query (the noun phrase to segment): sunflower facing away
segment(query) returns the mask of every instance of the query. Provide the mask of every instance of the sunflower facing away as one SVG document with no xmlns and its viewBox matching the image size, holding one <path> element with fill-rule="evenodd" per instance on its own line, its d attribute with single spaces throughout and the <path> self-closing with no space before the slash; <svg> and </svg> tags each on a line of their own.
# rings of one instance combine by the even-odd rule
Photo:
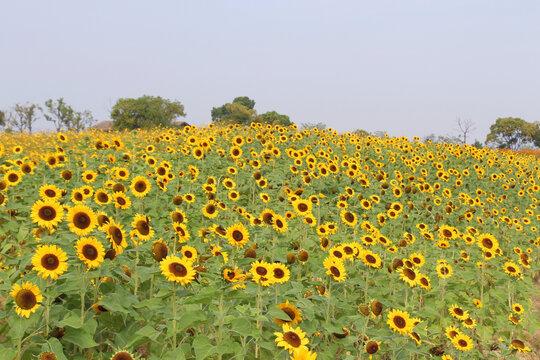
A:
<svg viewBox="0 0 540 360">
<path fill-rule="evenodd" d="M 169 281 L 175 281 L 183 285 L 187 284 L 193 281 L 195 277 L 196 273 L 192 266 L 192 262 L 187 259 L 180 259 L 178 256 L 170 255 L 161 261 L 160 266 L 162 273 L 167 279 Z"/>
<path fill-rule="evenodd" d="M 67 255 L 63 250 L 55 245 L 43 245 L 38 247 L 38 251 L 33 255 L 31 262 L 35 270 L 45 279 L 49 277 L 56 279 L 67 270 Z"/>
<path fill-rule="evenodd" d="M 57 226 L 61 222 L 64 215 L 64 211 L 61 205 L 55 201 L 51 200 L 39 200 L 32 206 L 31 215 L 32 221 L 37 224 L 41 227 L 51 229 Z"/>
<path fill-rule="evenodd" d="M 43 298 L 41 294 L 40 289 L 35 285 L 29 282 L 22 282 L 22 285 L 14 284 L 10 293 L 14 300 L 16 306 L 15 310 L 19 316 L 29 318 L 31 313 L 35 312 Z"/>
</svg>

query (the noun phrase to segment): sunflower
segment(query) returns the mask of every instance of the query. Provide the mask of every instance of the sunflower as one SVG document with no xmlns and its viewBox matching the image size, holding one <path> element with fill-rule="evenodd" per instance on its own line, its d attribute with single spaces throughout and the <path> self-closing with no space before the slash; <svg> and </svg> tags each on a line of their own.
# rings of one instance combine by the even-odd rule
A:
<svg viewBox="0 0 540 360">
<path fill-rule="evenodd" d="M 296 325 L 302 320 L 301 315 L 302 315 L 301 311 L 297 309 L 294 305 L 290 304 L 288 300 L 287 299 L 286 303 L 282 303 L 276 306 L 280 309 L 286 314 L 287 314 L 290 320 L 284 320 L 276 318 L 275 317 L 275 321 L 279 326 L 287 325 L 291 326 Z"/>
<path fill-rule="evenodd" d="M 195 279 L 196 273 L 192 266 L 192 262 L 187 259 L 181 259 L 174 255 L 170 255 L 163 259 L 160 263 L 160 267 L 162 274 L 166 277 L 168 281 L 175 281 L 183 285 L 190 283 Z"/>
<path fill-rule="evenodd" d="M 493 252 L 497 250 L 499 248 L 499 244 L 495 237 L 493 235 L 489 234 L 481 234 L 477 236 L 477 243 L 478 245 L 484 252 L 489 251 Z"/>
<path fill-rule="evenodd" d="M 292 355 L 291 360 L 316 360 L 317 356 L 317 353 L 311 351 L 306 347 L 302 347 L 297 349 L 296 348 L 293 352 L 293 357 Z"/>
<path fill-rule="evenodd" d="M 512 262 L 505 262 L 504 267 L 505 272 L 513 277 L 517 277 L 521 275 L 521 273 L 520 269 L 518 265 Z"/>
<path fill-rule="evenodd" d="M 83 237 L 77 241 L 76 249 L 78 257 L 82 261 L 91 269 L 99 267 L 103 263 L 104 259 L 105 251 L 103 245 L 94 237 L 85 238 Z"/>
<path fill-rule="evenodd" d="M 149 240 L 154 236 L 154 231 L 150 225 L 150 220 L 148 216 L 137 213 L 134 218 L 131 224 L 136 232 L 136 236 L 141 240 Z"/>
<path fill-rule="evenodd" d="M 293 200 L 292 205 L 293 207 L 295 212 L 300 216 L 305 216 L 311 213 L 312 208 L 312 204 L 309 200 L 298 199 L 294 201 Z"/>
<path fill-rule="evenodd" d="M 472 339 L 468 336 L 464 334 L 459 334 L 451 340 L 457 350 L 464 351 L 469 351 L 472 349 L 473 345 Z"/>
<path fill-rule="evenodd" d="M 14 284 L 10 293 L 13 298 L 15 302 L 16 308 L 15 307 L 16 313 L 20 316 L 29 318 L 30 314 L 36 311 L 38 307 L 41 301 L 42 303 L 43 297 L 38 286 L 33 284 L 29 282 L 22 282 L 22 285 Z"/>
<path fill-rule="evenodd" d="M 524 310 L 521 304 L 517 303 L 515 303 L 512 305 L 512 309 L 515 313 L 520 315 L 523 314 Z"/>
<path fill-rule="evenodd" d="M 437 273 L 440 279 L 441 278 L 446 279 L 451 277 L 453 272 L 451 265 L 445 262 L 441 262 L 443 263 L 438 264 L 436 268 Z"/>
<path fill-rule="evenodd" d="M 464 310 L 456 304 L 453 304 L 448 310 L 451 315 L 459 320 L 466 320 L 469 316 L 468 311 Z"/>
<path fill-rule="evenodd" d="M 134 196 L 141 198 L 147 195 L 151 189 L 151 184 L 149 180 L 145 177 L 143 176 L 138 176 L 134 178 L 133 178 L 131 183 L 130 188 Z"/>
<path fill-rule="evenodd" d="M 213 200 L 210 200 L 208 204 L 207 204 L 202 208 L 202 212 L 204 216 L 210 219 L 214 218 L 219 215 L 217 204 L 217 202 Z"/>
<path fill-rule="evenodd" d="M 119 208 L 124 210 L 129 209 L 131 205 L 131 201 L 127 195 L 122 192 L 114 192 L 113 195 L 114 204 L 116 208 Z"/>
<path fill-rule="evenodd" d="M 295 350 L 299 350 L 304 348 L 308 349 L 305 345 L 309 343 L 309 339 L 305 337 L 306 333 L 299 328 L 294 328 L 286 323 L 282 328 L 283 333 L 277 332 L 273 333 L 276 337 L 275 341 L 278 347 L 281 347 L 289 351 L 289 353 L 293 353 Z"/>
<path fill-rule="evenodd" d="M 250 239 L 248 230 L 244 226 L 241 222 L 231 226 L 226 229 L 226 237 L 229 243 L 233 246 L 240 247 L 242 248 Z"/>
<path fill-rule="evenodd" d="M 152 256 L 156 261 L 161 262 L 168 254 L 168 248 L 166 243 L 165 243 L 161 238 L 155 241 L 154 242 L 152 248 Z"/>
<path fill-rule="evenodd" d="M 261 283 L 264 287 L 264 285 L 268 286 L 270 283 L 270 279 L 272 275 L 271 273 L 272 269 L 272 265 L 262 260 L 259 260 L 251 264 L 250 272 L 252 276 L 254 282 Z"/>
<path fill-rule="evenodd" d="M 414 326 L 414 322 L 410 319 L 410 315 L 406 312 L 400 310 L 394 309 L 388 314 L 388 319 L 387 323 L 393 331 L 398 332 L 402 335 L 406 335 L 410 333 Z"/>
<path fill-rule="evenodd" d="M 193 263 L 194 262 L 197 260 L 198 254 L 196 248 L 189 246 L 183 246 L 180 251 L 182 254 L 184 259 L 186 259 Z"/>
<path fill-rule="evenodd" d="M 326 274 L 331 275 L 337 282 L 345 281 L 346 277 L 346 271 L 342 261 L 334 257 L 329 256 L 325 259 L 323 263 L 324 266 L 327 270 Z"/>
<path fill-rule="evenodd" d="M 59 188 L 54 185 L 47 184 L 40 187 L 39 193 L 40 197 L 44 200 L 48 200 L 55 201 L 59 199 L 62 195 L 62 190 L 59 189 Z"/>
<path fill-rule="evenodd" d="M 92 170 L 87 170 L 83 172 L 81 176 L 82 176 L 83 181 L 84 181 L 88 184 L 93 183 L 95 180 L 97 176 L 97 173 Z"/>
<path fill-rule="evenodd" d="M 380 346 L 381 342 L 377 342 L 373 340 L 369 340 L 365 345 L 365 351 L 368 355 L 369 353 L 369 358 L 372 359 L 373 355 L 373 354 L 378 353 L 376 352 L 380 350 Z"/>
<path fill-rule="evenodd" d="M 92 232 L 97 223 L 97 219 L 95 213 L 91 209 L 86 206 L 82 205 L 78 205 L 73 207 L 68 211 L 67 218 L 69 222 L 69 227 L 72 232 L 79 236 L 86 236 Z"/>
<path fill-rule="evenodd" d="M 31 213 L 31 217 L 33 222 L 38 224 L 40 227 L 50 229 L 57 226 L 61 221 L 64 215 L 64 211 L 61 205 L 55 201 L 51 200 L 38 200 L 32 207 Z"/>
<path fill-rule="evenodd" d="M 180 210 L 176 208 L 175 210 L 170 212 L 171 221 L 179 223 L 183 223 L 187 221 L 187 218 L 184 211 Z"/>
<path fill-rule="evenodd" d="M 420 268 L 421 267 L 425 264 L 425 256 L 424 258 L 423 254 L 413 253 L 409 258 L 413 263 L 416 266 Z"/>
<path fill-rule="evenodd" d="M 284 283 L 288 281 L 290 277 L 290 271 L 284 264 L 278 263 L 274 263 L 270 272 L 271 278 L 273 283 Z"/>
<path fill-rule="evenodd" d="M 103 205 L 107 204 L 111 202 L 111 198 L 107 191 L 104 189 L 98 189 L 94 194 L 94 201 L 99 205 Z"/>
<path fill-rule="evenodd" d="M 453 340 L 456 336 L 461 334 L 460 330 L 457 328 L 453 326 L 448 326 L 450 327 L 445 328 L 445 334 L 449 340 Z"/>
<path fill-rule="evenodd" d="M 277 231 L 281 233 L 285 233 L 286 232 L 288 228 L 288 224 L 285 218 L 279 215 L 275 214 L 273 217 L 273 222 L 272 227 Z"/>
<path fill-rule="evenodd" d="M 188 241 L 190 237 L 190 234 L 187 228 L 186 224 L 174 222 L 173 226 L 175 233 L 178 237 L 178 242 L 180 243 L 184 243 Z"/>
<path fill-rule="evenodd" d="M 406 267 L 402 267 L 397 270 L 400 274 L 400 279 L 405 281 L 411 287 L 413 287 L 417 285 L 419 280 L 418 271 L 415 269 L 411 269 Z"/>
<path fill-rule="evenodd" d="M 67 255 L 63 250 L 55 245 L 43 245 L 38 247 L 38 251 L 32 256 L 31 262 L 35 270 L 45 279 L 49 277 L 56 280 L 60 274 L 61 276 L 67 269 Z"/>
<path fill-rule="evenodd" d="M 473 319 L 469 317 L 467 319 L 463 320 L 463 326 L 467 328 L 473 328 L 477 325 L 476 320 Z"/>
<path fill-rule="evenodd" d="M 123 230 L 122 231 L 123 226 L 115 223 L 114 219 L 110 219 L 109 221 L 102 226 L 101 230 L 107 234 L 107 237 L 110 241 L 117 256 L 123 252 L 124 247 L 127 247 L 127 243 L 125 239 L 125 234 Z"/>
<path fill-rule="evenodd" d="M 109 359 L 112 360 L 135 360 L 135 357 L 130 353 L 126 350 L 120 350 L 122 351 L 118 351 Z"/>
<path fill-rule="evenodd" d="M 377 254 L 369 250 L 367 250 L 362 253 L 362 257 L 365 265 L 367 265 L 373 268 L 379 268 L 382 266 L 382 262 L 380 256 Z"/>
<path fill-rule="evenodd" d="M 37 359 L 40 360 L 57 360 L 58 358 L 54 353 L 46 351 L 47 352 L 42 352 L 39 354 Z"/>
<path fill-rule="evenodd" d="M 520 352 L 526 353 L 531 351 L 531 349 L 525 345 L 523 341 L 516 339 L 515 339 L 511 341 L 510 348 L 517 350 Z"/>
<path fill-rule="evenodd" d="M 482 304 L 481 300 L 477 299 L 473 299 L 473 301 L 474 305 L 478 308 L 482 308 L 483 306 L 483 302 Z"/>
<path fill-rule="evenodd" d="M 21 182 L 22 181 L 23 173 L 19 171 L 15 170 L 10 170 L 5 173 L 4 178 L 8 186 L 15 186 Z"/>
<path fill-rule="evenodd" d="M 350 227 L 354 227 L 357 224 L 358 220 L 356 214 L 355 214 L 352 212 L 346 210 L 342 210 L 340 216 L 344 224 Z"/>
<path fill-rule="evenodd" d="M 419 273 L 418 276 L 418 280 L 417 282 L 419 286 L 429 291 L 430 290 L 431 290 L 430 280 L 429 279 L 426 275 Z"/>
</svg>

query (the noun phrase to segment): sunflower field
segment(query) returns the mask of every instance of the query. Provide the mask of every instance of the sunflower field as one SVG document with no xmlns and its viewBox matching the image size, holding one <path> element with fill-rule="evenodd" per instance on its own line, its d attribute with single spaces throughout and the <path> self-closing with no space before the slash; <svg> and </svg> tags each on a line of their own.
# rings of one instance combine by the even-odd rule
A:
<svg viewBox="0 0 540 360">
<path fill-rule="evenodd" d="M 0 142 L 0 359 L 83 359 L 307 359 L 515 359 L 539 349 L 525 339 L 540 327 L 531 299 L 535 290 L 534 277 L 538 272 L 540 167 L 536 155 L 473 148 L 466 145 L 423 143 L 416 139 L 362 136 L 354 133 L 254 124 L 249 127 L 213 124 L 203 127 L 125 132 L 2 134 Z"/>
</svg>

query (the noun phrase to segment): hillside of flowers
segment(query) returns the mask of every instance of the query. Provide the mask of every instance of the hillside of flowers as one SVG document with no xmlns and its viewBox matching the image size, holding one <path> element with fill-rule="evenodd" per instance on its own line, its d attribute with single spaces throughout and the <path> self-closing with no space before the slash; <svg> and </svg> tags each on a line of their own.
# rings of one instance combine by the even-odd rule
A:
<svg viewBox="0 0 540 360">
<path fill-rule="evenodd" d="M 540 168 L 536 154 L 502 152 L 463 145 L 421 143 L 419 139 L 361 136 L 354 133 L 254 124 L 248 127 L 235 125 L 120 132 L 1 134 L 0 144 L 0 359 L 70 360 L 75 359 L 292 359 L 296 360 L 355 359 L 515 359 L 522 353 L 534 351 L 535 344 L 527 343 L 525 336 L 540 328 L 539 317 L 532 305 L 533 275 L 538 272 Z"/>
</svg>

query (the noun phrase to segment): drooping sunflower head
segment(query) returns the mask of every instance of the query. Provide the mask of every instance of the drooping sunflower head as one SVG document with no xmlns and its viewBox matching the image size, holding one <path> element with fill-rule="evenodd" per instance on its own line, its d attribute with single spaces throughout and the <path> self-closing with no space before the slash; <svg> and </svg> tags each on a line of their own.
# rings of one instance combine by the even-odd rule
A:
<svg viewBox="0 0 540 360">
<path fill-rule="evenodd" d="M 161 262 L 168 254 L 168 247 L 162 239 L 161 239 L 154 241 L 152 248 L 152 255 L 155 261 Z"/>
</svg>

